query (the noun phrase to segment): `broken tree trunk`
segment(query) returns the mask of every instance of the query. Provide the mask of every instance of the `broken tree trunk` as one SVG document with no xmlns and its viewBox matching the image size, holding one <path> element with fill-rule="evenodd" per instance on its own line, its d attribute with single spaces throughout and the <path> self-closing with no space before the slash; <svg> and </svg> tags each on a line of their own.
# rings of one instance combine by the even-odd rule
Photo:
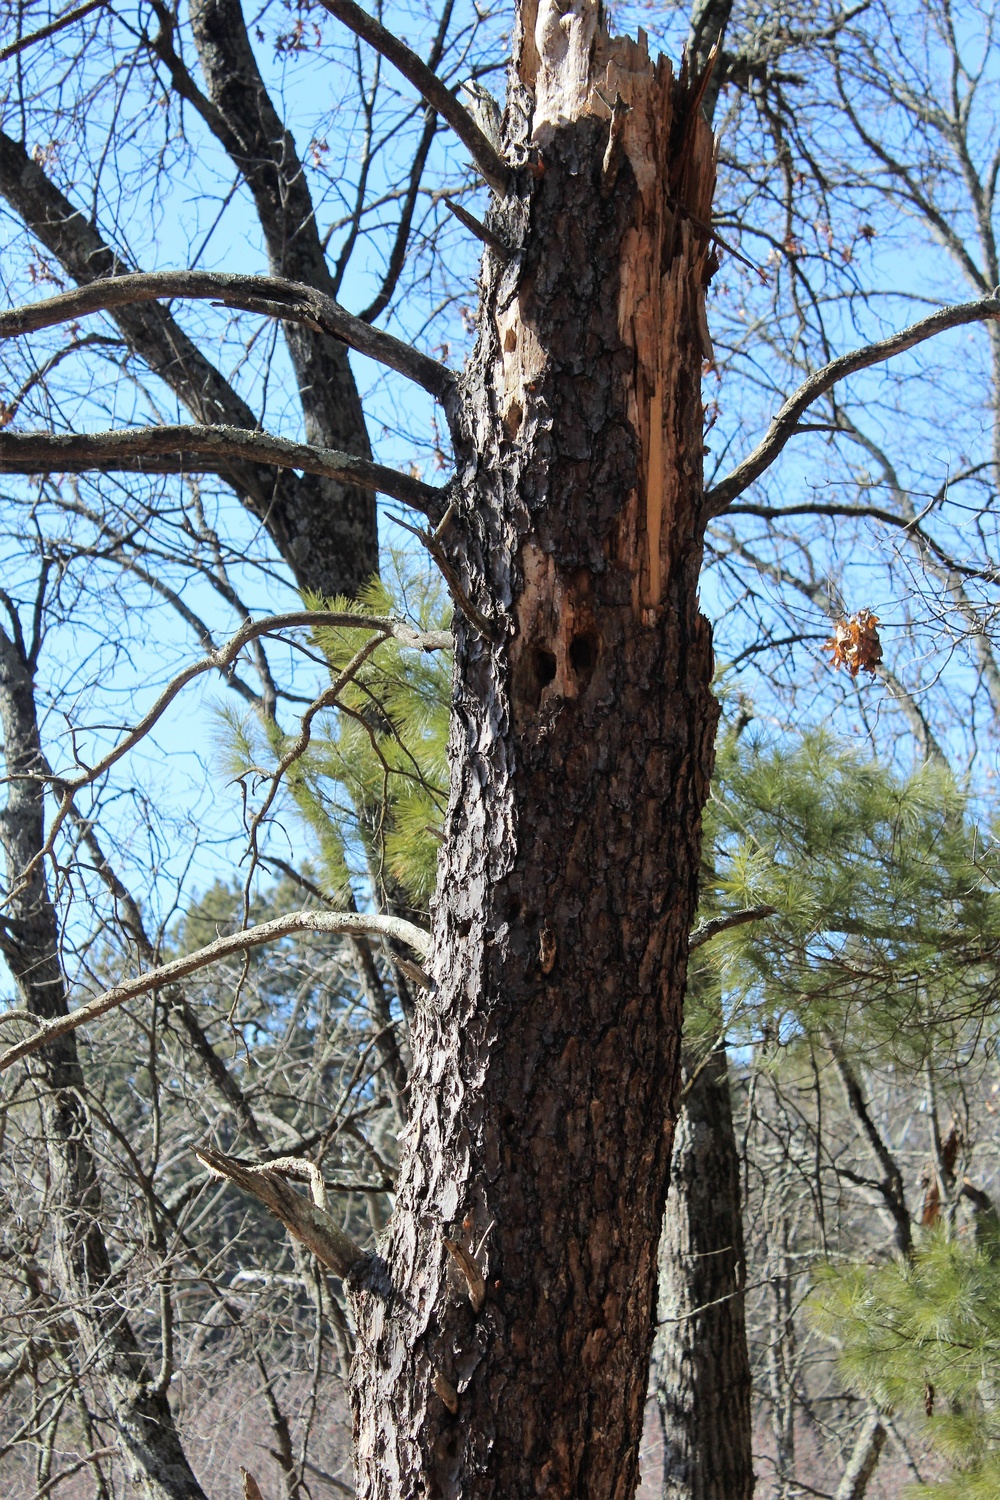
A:
<svg viewBox="0 0 1000 1500">
<path fill-rule="evenodd" d="M 698 110 L 697 88 L 630 39 L 610 40 L 594 0 L 557 5 L 522 10 L 507 118 L 508 153 L 518 190 L 492 207 L 488 226 L 511 252 L 485 254 L 478 345 L 464 381 L 464 434 L 454 516 L 441 535 L 473 617 L 458 615 L 450 806 L 435 909 L 434 991 L 420 1003 L 413 1034 L 414 1063 L 396 1209 L 377 1256 L 351 1275 L 359 1335 L 354 1384 L 359 1495 L 366 1500 L 411 1496 L 624 1498 L 634 1491 L 656 1296 L 656 1250 L 671 1148 L 688 935 L 696 903 L 701 811 L 708 787 L 716 722 L 709 627 L 697 610 L 703 529 L 701 368 L 708 351 L 704 312 L 714 168 L 711 132 Z"/>
</svg>

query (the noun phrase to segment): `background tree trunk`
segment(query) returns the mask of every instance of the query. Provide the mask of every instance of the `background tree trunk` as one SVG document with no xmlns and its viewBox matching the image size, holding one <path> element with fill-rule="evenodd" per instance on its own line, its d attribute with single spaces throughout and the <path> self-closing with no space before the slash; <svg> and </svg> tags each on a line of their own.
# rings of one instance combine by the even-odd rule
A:
<svg viewBox="0 0 1000 1500">
<path fill-rule="evenodd" d="M 687 941 L 697 896 L 701 809 L 708 787 L 716 722 L 709 627 L 699 613 L 704 295 L 713 176 L 712 137 L 689 87 L 629 39 L 609 41 L 590 3 L 563 15 L 553 6 L 522 16 L 519 73 L 507 114 L 520 191 L 494 208 L 490 224 L 515 250 L 508 265 L 486 257 L 478 347 L 466 379 L 466 448 L 447 547 L 475 609 L 491 621 L 489 637 L 458 617 L 450 808 L 435 908 L 435 992 L 421 1003 L 414 1026 L 411 1107 L 393 1220 L 377 1257 L 353 1288 L 359 1332 L 354 1389 L 360 1495 L 627 1497 L 635 1485 L 655 1302 L 656 1252 L 670 1153 Z"/>
<path fill-rule="evenodd" d="M 36 1083 L 42 1115 L 49 1176 L 48 1218 L 52 1229 L 52 1282 L 76 1328 L 82 1355 L 100 1381 L 122 1445 L 132 1484 L 145 1500 L 206 1500 L 202 1489 L 191 1470 L 174 1425 L 165 1384 L 158 1382 L 142 1353 L 121 1300 L 121 1285 L 114 1273 L 103 1230 L 101 1198 L 75 1033 L 70 1032 L 36 1053 L 28 1065 Z M 36 717 L 31 652 L 0 629 L 0 709 L 8 782 L 7 804 L 0 816 L 0 834 L 6 858 L 8 886 L 12 889 L 0 942 L 25 1007 L 34 1016 L 45 1021 L 67 1013 L 68 999 L 61 965 L 57 917 L 46 886 L 43 862 L 45 770 Z"/>
<path fill-rule="evenodd" d="M 754 1489 L 750 1366 L 746 1339 L 744 1293 L 745 1266 L 738 1149 L 734 1131 L 726 1050 L 720 1046 L 691 1078 L 678 1120 L 659 1258 L 660 1282 L 659 1327 L 654 1346 L 651 1381 L 660 1412 L 664 1439 L 663 1500 L 750 1500 Z"/>
<path fill-rule="evenodd" d="M 887 1436 L 887 1432 L 879 1412 L 874 1409 L 864 1422 L 833 1500 L 864 1500 L 871 1479 L 877 1467 Z"/>
</svg>

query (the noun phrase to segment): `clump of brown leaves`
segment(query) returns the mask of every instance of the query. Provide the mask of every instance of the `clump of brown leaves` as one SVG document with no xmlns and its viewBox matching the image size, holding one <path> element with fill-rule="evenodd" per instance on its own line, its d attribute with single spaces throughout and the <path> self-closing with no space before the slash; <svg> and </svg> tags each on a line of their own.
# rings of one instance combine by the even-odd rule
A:
<svg viewBox="0 0 1000 1500">
<path fill-rule="evenodd" d="M 877 630 L 878 617 L 866 608 L 836 624 L 833 637 L 825 643 L 823 648 L 831 653 L 831 665 L 837 668 L 844 666 L 855 679 L 861 669 L 874 676 L 876 667 L 882 660 L 882 649 Z"/>
</svg>

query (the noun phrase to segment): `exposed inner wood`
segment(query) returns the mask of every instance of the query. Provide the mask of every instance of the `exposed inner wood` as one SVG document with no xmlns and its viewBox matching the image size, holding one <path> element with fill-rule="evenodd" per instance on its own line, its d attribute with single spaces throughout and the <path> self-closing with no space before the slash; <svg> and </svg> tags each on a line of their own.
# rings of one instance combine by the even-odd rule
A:
<svg viewBox="0 0 1000 1500">
<path fill-rule="evenodd" d="M 678 486 L 695 482 L 701 470 L 701 454 L 693 452 L 691 403 L 696 394 L 674 377 L 690 363 L 678 343 L 697 328 L 705 361 L 712 358 L 705 306 L 716 151 L 711 129 L 699 116 L 683 121 L 680 142 L 675 137 L 678 85 L 667 59 L 650 60 L 646 36 L 610 38 L 598 21 L 598 0 L 577 0 L 565 11 L 557 0 L 541 0 L 537 7 L 525 6 L 519 70 L 522 79 L 536 90 L 533 138 L 543 154 L 556 129 L 587 116 L 610 120 L 617 100 L 628 106 L 615 131 L 637 187 L 634 221 L 622 244 L 618 316 L 621 339 L 635 354 L 629 416 L 640 439 L 642 460 L 637 494 L 623 513 L 618 555 L 634 569 L 636 609 L 655 612 L 661 604 L 663 579 L 670 569 Z M 539 373 L 540 350 L 519 318 L 519 301 L 514 300 L 502 311 L 504 413 L 517 412 L 519 421 L 508 428 L 515 435 L 525 408 L 524 390 Z"/>
</svg>

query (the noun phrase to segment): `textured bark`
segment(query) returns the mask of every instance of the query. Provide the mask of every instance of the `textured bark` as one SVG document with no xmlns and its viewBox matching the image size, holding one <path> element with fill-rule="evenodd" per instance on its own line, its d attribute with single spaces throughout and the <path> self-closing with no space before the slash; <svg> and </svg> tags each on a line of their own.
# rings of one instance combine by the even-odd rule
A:
<svg viewBox="0 0 1000 1500">
<path fill-rule="evenodd" d="M 744 1287 L 745 1270 L 738 1149 L 733 1124 L 726 1053 L 720 1047 L 693 1078 L 678 1120 L 659 1258 L 660 1275 L 659 1328 L 654 1347 L 651 1381 L 661 1416 L 664 1441 L 663 1500 L 750 1500 L 753 1492 L 751 1381 L 745 1326 Z"/>
<path fill-rule="evenodd" d="M 28 1064 L 37 1081 L 43 1117 L 49 1176 L 48 1216 L 53 1238 L 52 1278 L 76 1325 L 82 1360 L 99 1380 L 119 1434 L 131 1481 L 144 1500 L 206 1500 L 181 1447 L 165 1392 L 157 1388 L 126 1316 L 101 1226 L 101 1198 L 84 1101 L 84 1081 L 73 1033 L 55 1039 Z M 6 805 L 0 815 L 0 839 L 4 848 L 9 886 L 17 891 L 7 906 L 0 944 L 26 1010 L 48 1021 L 67 1013 L 68 998 L 59 957 L 59 930 L 41 864 L 23 883 L 19 878 L 43 844 L 43 759 L 38 731 L 31 668 L 22 646 L 0 630 L 0 708 L 8 782 Z"/>
<path fill-rule="evenodd" d="M 514 251 L 508 263 L 485 257 L 478 347 L 468 372 L 458 514 L 444 535 L 467 595 L 492 622 L 488 637 L 458 618 L 448 823 L 435 908 L 435 990 L 419 1003 L 412 1036 L 414 1062 L 396 1210 L 376 1257 L 352 1278 L 358 1337 L 354 1385 L 359 1493 L 363 1497 L 626 1497 L 634 1491 L 653 1323 L 657 1243 L 670 1155 L 687 942 L 696 900 L 701 810 L 708 788 L 715 726 L 710 631 L 696 604 L 703 531 L 701 374 L 713 166 L 711 135 L 686 87 L 630 40 L 608 41 L 595 4 L 524 16 L 508 119 L 520 190 L 491 211 L 491 226 Z M 609 106 L 619 92 L 632 106 L 609 131 Z"/>
</svg>

